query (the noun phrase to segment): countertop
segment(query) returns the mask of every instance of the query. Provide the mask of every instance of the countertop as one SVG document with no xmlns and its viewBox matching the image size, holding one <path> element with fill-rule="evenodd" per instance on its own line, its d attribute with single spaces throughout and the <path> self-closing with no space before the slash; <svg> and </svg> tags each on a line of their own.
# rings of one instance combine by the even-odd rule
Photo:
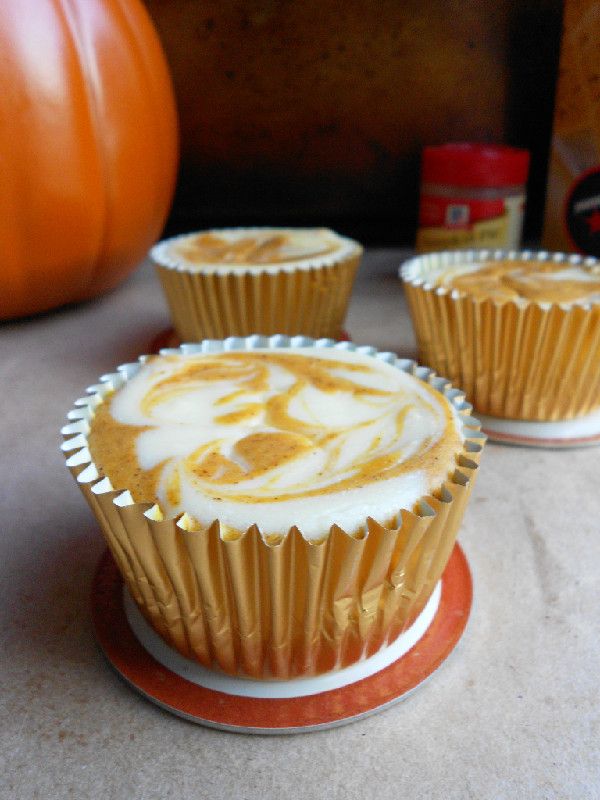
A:
<svg viewBox="0 0 600 800">
<path fill-rule="evenodd" d="M 219 732 L 178 719 L 138 696 L 108 667 L 93 638 L 88 608 L 93 572 L 104 547 L 93 518 L 64 465 L 59 448 L 59 430 L 74 399 L 101 374 L 147 350 L 154 336 L 168 325 L 168 315 L 157 280 L 146 263 L 122 287 L 95 301 L 0 327 L 0 378 L 2 390 L 0 425 L 0 578 L 3 600 L 0 613 L 0 798 L 155 799 L 164 798 L 328 798 L 345 799 L 451 798 L 600 798 L 600 534 L 599 447 L 555 452 L 488 444 L 460 536 L 474 577 L 474 605 L 466 632 L 453 654 L 423 686 L 391 709 L 336 729 L 289 736 L 256 736 Z M 414 357 L 416 345 L 396 272 L 402 253 L 390 250 L 368 250 L 357 281 L 347 325 L 354 341 Z"/>
</svg>

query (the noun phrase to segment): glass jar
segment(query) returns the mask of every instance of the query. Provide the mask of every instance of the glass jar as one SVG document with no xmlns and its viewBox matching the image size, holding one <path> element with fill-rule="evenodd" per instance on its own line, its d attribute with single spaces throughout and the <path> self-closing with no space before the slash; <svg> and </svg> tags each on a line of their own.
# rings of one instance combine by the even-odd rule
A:
<svg viewBox="0 0 600 800">
<path fill-rule="evenodd" d="M 423 151 L 419 217 L 416 245 L 417 252 L 478 248 L 517 249 L 520 245 L 526 197 L 526 186 L 529 164 L 529 154 L 526 150 L 500 145 L 469 143 L 451 143 L 446 145 L 425 147 Z"/>
</svg>

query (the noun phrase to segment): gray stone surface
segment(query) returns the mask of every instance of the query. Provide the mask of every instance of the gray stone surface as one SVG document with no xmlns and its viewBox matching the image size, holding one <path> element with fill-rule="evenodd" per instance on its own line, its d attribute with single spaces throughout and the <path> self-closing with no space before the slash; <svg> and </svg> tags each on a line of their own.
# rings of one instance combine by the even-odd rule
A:
<svg viewBox="0 0 600 800">
<path fill-rule="evenodd" d="M 489 444 L 460 537 L 474 574 L 475 602 L 467 631 L 455 652 L 428 683 L 394 708 L 339 729 L 287 737 L 246 736 L 205 729 L 174 717 L 143 700 L 116 677 L 94 643 L 87 605 L 92 575 L 103 546 L 92 517 L 62 463 L 58 431 L 73 400 L 101 374 L 147 350 L 152 337 L 169 322 L 156 278 L 146 264 L 121 288 L 98 301 L 0 327 L 0 513 L 0 799 L 77 798 L 160 800 L 167 798 L 289 798 L 345 800 L 415 798 L 435 799 L 600 798 L 600 490 L 600 448 L 546 452 Z M 414 341 L 396 273 L 398 251 L 369 251 L 356 288 L 347 327 L 356 341 L 414 356 Z"/>
</svg>

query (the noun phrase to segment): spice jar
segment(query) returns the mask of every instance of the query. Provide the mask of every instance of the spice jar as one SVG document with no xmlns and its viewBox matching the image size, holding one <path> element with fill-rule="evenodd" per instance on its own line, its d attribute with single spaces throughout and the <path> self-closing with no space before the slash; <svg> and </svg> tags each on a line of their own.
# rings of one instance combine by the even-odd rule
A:
<svg viewBox="0 0 600 800">
<path fill-rule="evenodd" d="M 515 249 L 520 246 L 529 162 L 529 151 L 508 146 L 471 143 L 451 143 L 438 146 L 428 146 L 423 149 L 419 219 L 416 248 L 420 252 L 470 248 L 488 248 Z"/>
</svg>

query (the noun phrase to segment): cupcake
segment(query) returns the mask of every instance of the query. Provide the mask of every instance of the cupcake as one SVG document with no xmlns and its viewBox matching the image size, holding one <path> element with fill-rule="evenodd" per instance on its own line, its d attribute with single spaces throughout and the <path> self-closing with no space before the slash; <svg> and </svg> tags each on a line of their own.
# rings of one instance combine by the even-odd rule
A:
<svg viewBox="0 0 600 800">
<path fill-rule="evenodd" d="M 167 300 L 175 329 L 182 341 L 197 341 L 207 338 L 248 335 L 258 331 L 262 334 L 305 334 L 316 338 L 340 336 L 362 250 L 358 243 L 324 228 L 239 228 L 194 233 L 165 240 L 151 249 L 151 257 L 156 266 Z"/>
<path fill-rule="evenodd" d="M 64 430 L 67 463 L 95 514 L 132 597 L 155 630 L 184 656 L 229 673 L 261 678 L 315 675 L 346 666 L 374 653 L 400 635 L 425 606 L 450 556 L 485 440 L 461 393 L 430 371 L 392 354 L 329 340 L 254 336 L 182 346 L 123 366 L 100 380 L 78 404 Z"/>
<path fill-rule="evenodd" d="M 600 406 L 600 264 L 592 258 L 549 252 L 460 251 L 431 254 L 407 261 L 400 269 L 418 344 L 420 360 L 462 387 L 477 412 L 495 417 L 536 421 L 565 420 L 584 415 Z"/>
</svg>

